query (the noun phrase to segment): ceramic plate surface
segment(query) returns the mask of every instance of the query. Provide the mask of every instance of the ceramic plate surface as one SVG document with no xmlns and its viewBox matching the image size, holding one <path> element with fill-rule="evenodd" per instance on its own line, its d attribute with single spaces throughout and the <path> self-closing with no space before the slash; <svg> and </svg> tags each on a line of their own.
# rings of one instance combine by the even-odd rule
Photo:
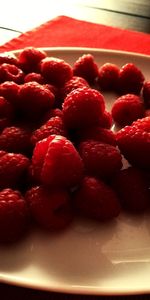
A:
<svg viewBox="0 0 150 300">
<path fill-rule="evenodd" d="M 101 224 L 91 221 L 82 219 L 74 221 L 72 225 L 66 231 L 56 234 L 46 233 L 35 229 L 22 241 L 14 245 L 8 246 L 0 246 L 0 281 L 6 283 L 44 290 L 71 293 L 107 295 L 121 295 L 146 293 L 150 293 L 150 215 L 134 216 L 125 214 L 121 214 L 118 218 L 111 222 Z M 134 62 L 143 72 L 146 79 L 150 79 L 150 56 L 141 55 L 115 51 L 90 49 L 84 48 L 46 48 L 48 55 L 63 58 L 72 65 L 78 57 L 85 53 L 90 53 L 94 55 L 95 59 L 99 66 L 106 62 L 111 62 L 121 66 L 128 62 Z M 107 108 L 109 109 L 114 96 L 112 95 L 105 95 Z"/>
</svg>

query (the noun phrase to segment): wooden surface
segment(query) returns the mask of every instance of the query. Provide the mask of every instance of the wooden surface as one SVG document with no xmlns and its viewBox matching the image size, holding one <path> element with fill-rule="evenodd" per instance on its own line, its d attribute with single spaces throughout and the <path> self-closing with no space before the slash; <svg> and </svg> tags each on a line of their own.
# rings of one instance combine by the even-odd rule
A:
<svg viewBox="0 0 150 300">
<path fill-rule="evenodd" d="M 23 2 L 18 0 L 4 0 L 0 10 L 0 45 L 15 37 L 19 36 L 20 32 L 25 32 L 59 15 L 64 15 L 72 17 L 79 19 L 111 26 L 139 31 L 147 33 L 150 33 L 150 0 L 78 0 L 54 0 L 56 1 L 48 0 L 44 0 L 40 1 L 34 0 L 27 0 Z"/>
</svg>

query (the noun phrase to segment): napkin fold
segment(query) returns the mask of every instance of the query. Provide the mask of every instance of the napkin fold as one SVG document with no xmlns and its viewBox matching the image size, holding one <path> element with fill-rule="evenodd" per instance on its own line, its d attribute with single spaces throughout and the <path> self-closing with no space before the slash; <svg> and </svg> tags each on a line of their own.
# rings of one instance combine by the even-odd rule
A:
<svg viewBox="0 0 150 300">
<path fill-rule="evenodd" d="M 23 48 L 28 46 L 41 47 L 61 47 L 65 46 L 76 47 L 87 47 L 96 48 L 111 49 L 127 51 L 135 52 L 150 55 L 150 35 L 144 33 L 107 26 L 74 19 L 69 17 L 64 16 L 60 16 L 47 22 L 27 32 L 22 34 L 18 37 L 11 40 L 0 47 L 0 52 L 15 50 Z"/>
</svg>

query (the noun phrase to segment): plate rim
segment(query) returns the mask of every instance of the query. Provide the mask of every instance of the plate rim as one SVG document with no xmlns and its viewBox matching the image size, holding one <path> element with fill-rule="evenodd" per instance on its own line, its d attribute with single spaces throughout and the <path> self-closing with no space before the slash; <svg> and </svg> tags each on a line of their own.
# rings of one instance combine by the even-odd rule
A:
<svg viewBox="0 0 150 300">
<path fill-rule="evenodd" d="M 84 295 L 107 296 L 119 296 L 140 295 L 150 293 L 150 288 L 129 289 L 127 288 L 123 290 L 116 289 L 116 288 L 112 289 L 112 288 L 107 289 L 103 287 L 97 287 L 89 286 L 91 287 L 85 286 L 80 286 L 68 284 L 62 285 L 62 284 L 57 287 L 56 286 L 52 287 L 51 284 L 49 287 L 44 285 L 37 286 L 37 284 L 29 281 L 23 280 L 17 281 L 17 276 L 12 276 L 12 278 L 7 278 L 7 275 L 2 275 L 0 271 L 0 282 L 4 284 L 14 285 L 19 287 L 51 292 L 63 293 L 68 294 Z M 75 52 L 79 54 L 83 52 L 88 53 L 88 52 L 94 55 L 94 53 L 98 54 L 102 53 L 103 54 L 108 54 L 116 56 L 129 57 L 135 57 L 141 59 L 145 59 L 150 61 L 150 55 L 134 52 L 119 50 L 101 48 L 81 47 L 33 47 L 48 52 L 52 51 L 57 53 L 61 52 L 66 53 L 73 53 Z M 18 55 L 25 47 L 17 50 L 7 51 L 2 52 L 4 53 L 12 53 Z"/>
</svg>

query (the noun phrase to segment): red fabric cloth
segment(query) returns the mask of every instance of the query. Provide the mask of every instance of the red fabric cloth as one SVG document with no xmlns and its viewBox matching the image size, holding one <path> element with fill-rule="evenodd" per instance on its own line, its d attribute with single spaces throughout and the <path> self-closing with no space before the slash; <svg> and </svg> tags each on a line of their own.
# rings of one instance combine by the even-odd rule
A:
<svg viewBox="0 0 150 300">
<path fill-rule="evenodd" d="M 40 26 L 32 30 L 20 35 L 18 38 L 15 38 L 0 47 L 0 52 L 14 50 L 23 48 L 27 46 L 44 47 L 64 46 L 89 47 L 121 50 L 141 53 L 150 55 L 150 35 L 144 33 L 126 30 L 108 26 L 77 20 L 69 17 L 60 16 L 43 24 Z"/>
</svg>

